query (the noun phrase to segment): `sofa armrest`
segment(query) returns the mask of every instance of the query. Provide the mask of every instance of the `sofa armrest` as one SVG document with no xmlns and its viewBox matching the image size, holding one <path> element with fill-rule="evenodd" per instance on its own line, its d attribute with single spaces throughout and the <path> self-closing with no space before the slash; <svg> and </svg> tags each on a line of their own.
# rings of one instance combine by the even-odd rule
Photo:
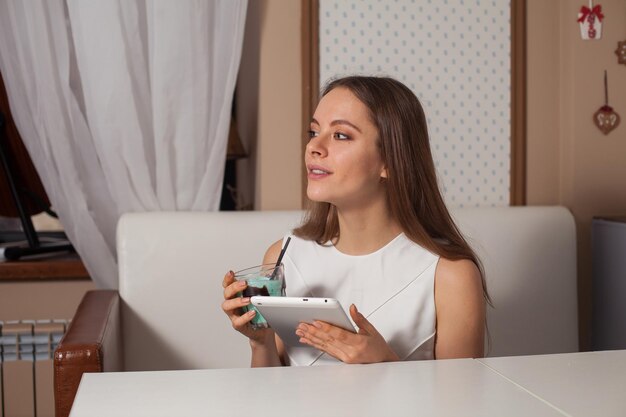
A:
<svg viewBox="0 0 626 417">
<path fill-rule="evenodd" d="M 119 299 L 119 292 L 112 290 L 94 290 L 86 293 L 82 300 L 70 325 L 55 351 L 54 358 L 54 381 L 55 413 L 56 417 L 64 417 L 68 416 L 83 373 L 88 372 L 121 371 L 123 366 L 121 342 L 121 331 Z"/>
</svg>

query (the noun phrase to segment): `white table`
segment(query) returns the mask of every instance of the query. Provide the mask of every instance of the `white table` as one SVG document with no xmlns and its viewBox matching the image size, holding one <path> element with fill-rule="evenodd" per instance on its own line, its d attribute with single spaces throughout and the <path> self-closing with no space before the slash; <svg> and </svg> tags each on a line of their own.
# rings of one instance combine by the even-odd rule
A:
<svg viewBox="0 0 626 417">
<path fill-rule="evenodd" d="M 240 416 L 247 412 L 256 417 L 275 416 L 557 416 L 626 415 L 623 401 L 617 395 L 617 389 L 626 379 L 623 367 L 626 353 L 547 355 L 543 356 L 409 362 L 365 365 L 246 369 L 229 369 L 85 374 L 82 379 L 70 417 L 102 416 Z M 591 390 L 587 394 L 576 391 L 585 384 L 570 382 L 587 378 L 592 384 L 602 380 L 597 391 Z M 598 392 L 613 383 L 618 384 L 608 397 Z M 608 401 L 604 408 L 594 408 L 600 401 Z"/>
<path fill-rule="evenodd" d="M 562 355 L 541 355 L 510 358 L 488 358 L 478 360 L 502 376 L 568 415 L 575 416 L 626 416 L 626 350 L 610 351 L 577 353 Z"/>
</svg>

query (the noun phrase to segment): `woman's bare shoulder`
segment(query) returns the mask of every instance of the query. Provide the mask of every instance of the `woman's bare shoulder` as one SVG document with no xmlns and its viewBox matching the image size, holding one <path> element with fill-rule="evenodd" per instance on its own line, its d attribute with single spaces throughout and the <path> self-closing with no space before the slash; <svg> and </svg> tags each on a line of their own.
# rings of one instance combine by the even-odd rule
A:
<svg viewBox="0 0 626 417">
<path fill-rule="evenodd" d="M 462 259 L 454 260 L 441 257 L 439 260 L 436 271 L 436 277 L 442 284 L 457 285 L 464 285 L 481 284 L 481 275 L 479 270 L 475 263 L 468 259 Z"/>
<path fill-rule="evenodd" d="M 482 279 L 480 271 L 473 261 L 467 259 L 453 260 L 441 257 L 438 263 L 435 275 L 435 298 L 438 305 L 438 309 L 448 307 L 460 307 L 483 302 L 483 294 Z"/>
<path fill-rule="evenodd" d="M 263 260 L 263 264 L 275 263 L 278 259 L 280 252 L 282 248 L 283 239 L 279 239 L 279 240 L 275 242 L 268 248 L 266 252 Z"/>
</svg>

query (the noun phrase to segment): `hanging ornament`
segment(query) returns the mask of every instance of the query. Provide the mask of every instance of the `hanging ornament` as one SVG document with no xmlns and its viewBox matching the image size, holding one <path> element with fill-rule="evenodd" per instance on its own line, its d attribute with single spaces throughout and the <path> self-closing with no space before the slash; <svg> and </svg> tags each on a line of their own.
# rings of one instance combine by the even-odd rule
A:
<svg viewBox="0 0 626 417">
<path fill-rule="evenodd" d="M 618 126 L 620 122 L 620 117 L 608 104 L 608 88 L 607 73 L 605 69 L 604 76 L 605 104 L 593 115 L 594 124 L 606 135 Z"/>
<path fill-rule="evenodd" d="M 602 14 L 601 5 L 593 6 L 592 0 L 589 0 L 589 7 L 585 6 L 581 6 L 580 12 L 578 14 L 578 21 L 580 26 L 581 36 L 583 40 L 600 40 L 602 33 L 602 22 L 604 15 Z"/>
<path fill-rule="evenodd" d="M 618 42 L 618 46 L 615 52 L 618 57 L 618 63 L 626 65 L 626 40 L 624 41 Z"/>
<path fill-rule="evenodd" d="M 617 48 L 615 51 L 616 56 L 617 54 L 618 60 L 618 64 L 622 64 L 626 65 L 626 40 L 618 42 Z"/>
</svg>

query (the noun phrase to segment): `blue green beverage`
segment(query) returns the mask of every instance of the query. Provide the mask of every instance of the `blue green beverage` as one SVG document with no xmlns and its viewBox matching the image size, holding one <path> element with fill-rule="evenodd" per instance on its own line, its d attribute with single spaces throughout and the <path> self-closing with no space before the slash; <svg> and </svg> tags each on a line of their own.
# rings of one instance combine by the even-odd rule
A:
<svg viewBox="0 0 626 417">
<path fill-rule="evenodd" d="M 235 274 L 235 279 L 240 280 L 245 280 L 247 283 L 247 287 L 240 295 L 244 297 L 263 296 L 285 296 L 285 291 L 283 265 L 282 264 L 277 267 L 273 264 L 268 264 L 255 267 L 240 271 Z M 252 328 L 257 329 L 269 328 L 268 323 L 258 310 L 251 304 L 243 307 L 244 313 L 254 309 L 257 313 L 251 321 Z"/>
</svg>

